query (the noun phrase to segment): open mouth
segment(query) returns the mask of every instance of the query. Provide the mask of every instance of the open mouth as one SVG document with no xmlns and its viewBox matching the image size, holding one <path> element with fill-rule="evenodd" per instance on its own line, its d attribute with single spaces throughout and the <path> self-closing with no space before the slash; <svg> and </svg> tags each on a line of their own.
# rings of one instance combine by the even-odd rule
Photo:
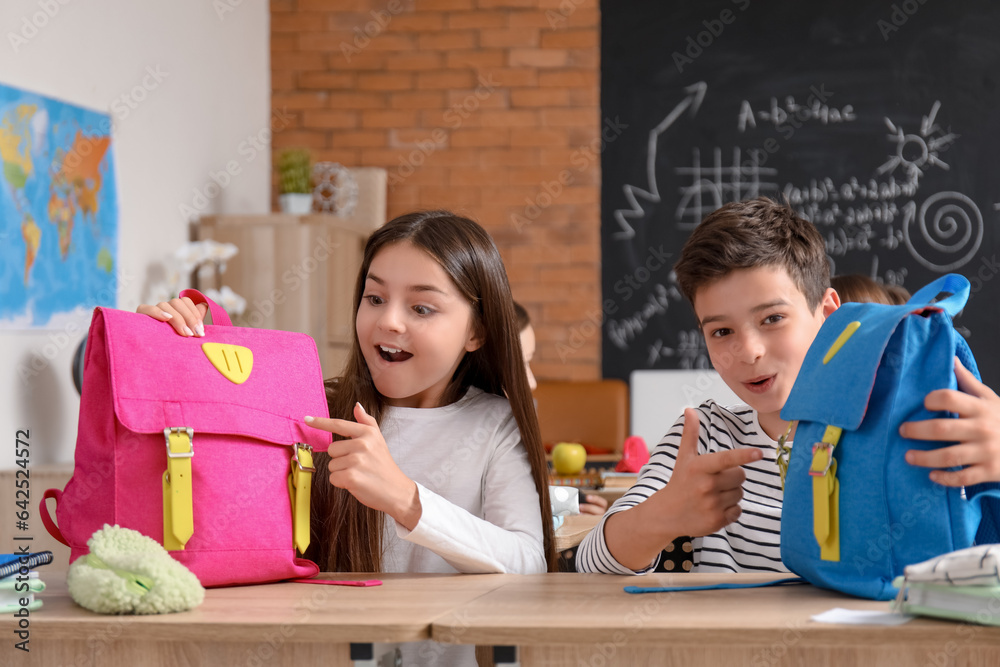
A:
<svg viewBox="0 0 1000 667">
<path fill-rule="evenodd" d="M 759 378 L 743 383 L 751 390 L 749 391 L 760 392 L 766 391 L 774 382 L 774 375 Z"/>
<path fill-rule="evenodd" d="M 391 362 L 397 362 L 404 361 L 412 357 L 412 353 L 410 353 L 398 348 L 394 348 L 378 344 L 377 349 L 381 357 L 385 360 Z"/>
</svg>

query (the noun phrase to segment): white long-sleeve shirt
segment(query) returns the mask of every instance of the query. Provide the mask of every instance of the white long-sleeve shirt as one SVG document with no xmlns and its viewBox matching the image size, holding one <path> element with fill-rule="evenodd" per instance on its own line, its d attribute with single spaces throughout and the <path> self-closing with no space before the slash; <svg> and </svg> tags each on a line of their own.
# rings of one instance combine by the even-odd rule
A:
<svg viewBox="0 0 1000 667">
<path fill-rule="evenodd" d="M 426 409 L 388 407 L 380 427 L 393 458 L 404 474 L 417 483 L 423 515 L 412 532 L 388 520 L 382 569 L 388 572 L 544 573 L 546 569 L 539 501 L 525 448 L 507 399 L 471 387 L 463 398 L 448 406 Z"/>
<path fill-rule="evenodd" d="M 738 520 L 709 535 L 692 538 L 694 572 L 787 572 L 780 559 L 780 527 L 783 496 L 778 468 L 775 460 L 776 444 L 761 428 L 755 410 L 743 404 L 726 408 L 709 399 L 697 409 L 700 421 L 698 454 L 750 447 L 762 449 L 763 459 L 742 467 L 747 477 L 743 485 L 742 514 Z M 604 536 L 604 525 L 609 516 L 637 505 L 666 485 L 672 475 L 683 429 L 682 416 L 655 448 L 633 487 L 613 504 L 599 524 L 586 536 L 577 553 L 576 562 L 579 571 L 620 574 L 645 573 L 653 570 L 658 559 L 642 570 L 634 571 L 620 564 L 611 554 Z"/>
<path fill-rule="evenodd" d="M 475 573 L 544 573 L 546 568 L 539 500 L 526 451 L 508 400 L 472 387 L 461 400 L 445 407 L 426 409 L 388 407 L 379 426 L 394 460 L 405 475 L 417 483 L 423 514 L 412 532 L 387 517 L 382 570 L 386 572 Z M 458 646 L 427 642 L 400 645 L 404 665 L 476 665 L 473 646 Z"/>
</svg>

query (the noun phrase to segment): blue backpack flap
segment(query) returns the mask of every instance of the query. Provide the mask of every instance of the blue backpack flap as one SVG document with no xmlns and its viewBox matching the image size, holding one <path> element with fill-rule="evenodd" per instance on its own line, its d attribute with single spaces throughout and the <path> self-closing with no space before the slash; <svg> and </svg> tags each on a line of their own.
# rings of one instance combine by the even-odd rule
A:
<svg viewBox="0 0 1000 667">
<path fill-rule="evenodd" d="M 929 470 L 909 465 L 904 458 L 906 450 L 944 447 L 954 443 L 907 440 L 898 435 L 902 422 L 956 416 L 947 412 L 930 413 L 922 405 L 930 390 L 958 387 L 953 362 L 955 356 L 979 378 L 978 368 L 965 340 L 955 331 L 951 319 L 965 306 L 970 286 L 967 278 L 949 273 L 917 292 L 905 306 L 862 303 L 845 303 L 825 321 L 806 356 L 780 417 L 798 421 L 785 482 L 781 529 L 781 557 L 786 567 L 815 585 L 870 599 L 889 600 L 897 594 L 892 582 L 906 566 L 972 545 L 980 518 L 979 498 L 997 493 L 989 490 L 968 501 L 962 489 L 938 485 L 929 480 Z M 941 291 L 952 295 L 932 304 Z"/>
</svg>

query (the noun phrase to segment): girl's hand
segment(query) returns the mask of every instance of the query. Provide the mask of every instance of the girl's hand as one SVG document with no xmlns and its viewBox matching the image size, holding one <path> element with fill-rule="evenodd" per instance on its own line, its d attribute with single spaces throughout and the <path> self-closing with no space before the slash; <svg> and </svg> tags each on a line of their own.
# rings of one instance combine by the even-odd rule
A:
<svg viewBox="0 0 1000 667">
<path fill-rule="evenodd" d="M 196 304 L 188 297 L 172 299 L 168 302 L 161 302 L 156 305 L 143 304 L 138 307 L 136 312 L 147 315 L 161 321 L 168 321 L 176 332 L 183 336 L 205 336 L 203 321 L 208 310 L 207 304 Z"/>
<path fill-rule="evenodd" d="M 359 402 L 354 409 L 355 422 L 347 420 L 306 417 L 305 422 L 313 427 L 349 438 L 333 442 L 328 451 L 330 458 L 329 468 L 331 484 L 348 491 L 364 505 L 386 513 L 408 530 L 414 530 L 421 516 L 421 508 L 417 486 L 397 466 L 391 456 L 375 419 L 366 413 Z"/>
<path fill-rule="evenodd" d="M 906 454 L 906 461 L 913 465 L 937 469 L 930 472 L 930 480 L 945 486 L 967 486 L 990 481 L 1000 481 L 1000 399 L 994 391 L 978 380 L 955 358 L 955 369 L 959 390 L 942 389 L 930 392 L 925 399 L 924 405 L 930 411 L 947 411 L 958 414 L 958 419 L 935 419 L 903 423 L 899 431 L 903 437 L 921 440 L 957 441 L 956 445 L 927 451 L 909 450 Z M 961 466 L 961 470 L 951 471 L 939 469 Z"/>
</svg>

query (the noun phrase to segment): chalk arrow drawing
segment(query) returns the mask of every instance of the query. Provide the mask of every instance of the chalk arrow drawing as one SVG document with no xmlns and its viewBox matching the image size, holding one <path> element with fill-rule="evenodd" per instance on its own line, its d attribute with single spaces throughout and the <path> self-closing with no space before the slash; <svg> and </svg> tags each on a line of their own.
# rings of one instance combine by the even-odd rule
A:
<svg viewBox="0 0 1000 667">
<path fill-rule="evenodd" d="M 654 204 L 660 203 L 661 199 L 657 183 L 656 170 L 656 156 L 659 136 L 669 128 L 688 108 L 692 117 L 696 114 L 704 97 L 707 87 L 706 82 L 698 82 L 685 88 L 686 97 L 649 133 L 647 145 L 647 167 L 648 191 L 630 184 L 623 185 L 623 191 L 631 208 L 615 210 L 614 216 L 621 229 L 613 234 L 613 238 L 626 240 L 634 237 L 635 232 L 628 220 L 643 217 L 646 209 L 639 203 L 639 198 Z"/>
</svg>

